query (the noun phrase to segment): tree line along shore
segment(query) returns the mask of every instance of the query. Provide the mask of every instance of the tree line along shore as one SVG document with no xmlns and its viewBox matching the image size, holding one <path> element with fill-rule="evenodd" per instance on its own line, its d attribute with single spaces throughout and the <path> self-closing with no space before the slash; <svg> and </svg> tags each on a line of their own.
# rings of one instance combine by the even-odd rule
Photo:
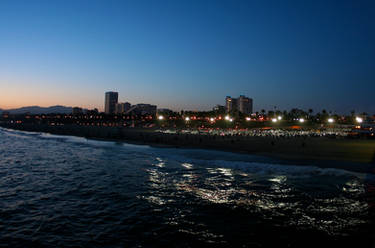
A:
<svg viewBox="0 0 375 248">
<path fill-rule="evenodd" d="M 213 149 L 234 152 L 268 156 L 299 164 L 306 164 L 313 163 L 322 166 L 328 163 L 334 167 L 343 168 L 347 167 L 352 170 L 375 173 L 375 139 L 359 139 L 316 137 L 299 136 L 284 138 L 263 136 L 265 137 L 233 135 L 225 135 L 227 136 L 186 133 L 168 133 L 158 132 L 154 129 L 132 128 L 70 125 L 54 126 L 43 124 L 24 124 L 20 125 L 15 123 L 1 123 L 0 125 L 4 128 L 26 131 L 37 132 L 43 132 L 60 135 L 66 135 L 77 136 L 94 139 L 107 140 L 113 140 L 139 144 L 146 144 L 156 146 L 162 146 L 186 148 L 194 148 Z M 353 167 L 353 163 L 358 163 L 362 166 Z"/>
</svg>

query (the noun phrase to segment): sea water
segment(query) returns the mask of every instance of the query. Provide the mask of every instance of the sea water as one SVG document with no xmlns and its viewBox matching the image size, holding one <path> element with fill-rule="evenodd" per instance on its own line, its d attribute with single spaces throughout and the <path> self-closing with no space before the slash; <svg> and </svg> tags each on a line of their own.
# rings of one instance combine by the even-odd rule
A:
<svg viewBox="0 0 375 248">
<path fill-rule="evenodd" d="M 270 158 L 207 150 L 191 149 L 158 148 L 122 143 L 91 140 L 75 137 L 16 131 L 0 129 L 0 246 L 19 247 L 200 247 L 299 247 L 327 245 L 342 247 L 374 247 L 374 228 L 375 178 L 373 174 L 365 174 L 330 168 L 321 168 L 314 166 L 289 165 Z"/>
</svg>

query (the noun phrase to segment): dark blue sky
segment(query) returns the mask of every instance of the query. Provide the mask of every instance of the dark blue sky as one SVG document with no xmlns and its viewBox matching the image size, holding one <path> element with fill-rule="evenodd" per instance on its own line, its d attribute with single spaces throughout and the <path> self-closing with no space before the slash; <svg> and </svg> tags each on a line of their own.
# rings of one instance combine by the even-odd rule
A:
<svg viewBox="0 0 375 248">
<path fill-rule="evenodd" d="M 119 91 L 121 101 L 152 103 L 177 110 L 186 109 L 210 109 L 216 104 L 224 104 L 225 95 L 237 96 L 243 94 L 253 98 L 256 110 L 273 108 L 288 109 L 294 107 L 332 110 L 339 112 L 348 112 L 352 109 L 375 113 L 375 1 L 308 1 L 109 1 L 69 1 L 65 0 L 27 1 L 0 1 L 0 108 L 15 107 L 26 105 L 52 105 L 56 104 L 103 108 L 104 92 L 110 90 Z"/>
</svg>

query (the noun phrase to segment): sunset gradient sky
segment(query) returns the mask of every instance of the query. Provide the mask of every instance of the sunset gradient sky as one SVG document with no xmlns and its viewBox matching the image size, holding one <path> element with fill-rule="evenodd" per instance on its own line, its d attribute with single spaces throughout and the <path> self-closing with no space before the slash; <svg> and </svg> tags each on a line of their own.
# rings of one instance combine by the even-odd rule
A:
<svg viewBox="0 0 375 248">
<path fill-rule="evenodd" d="M 0 4 L 0 108 L 4 109 L 32 105 L 48 106 L 55 105 L 77 106 L 103 109 L 105 91 L 119 91 L 119 100 L 134 103 L 150 103 L 176 110 L 187 109 L 207 110 L 218 104 L 224 104 L 225 95 L 237 96 L 243 94 L 254 98 L 255 110 L 277 108 L 282 110 L 297 107 L 319 111 L 323 108 L 337 112 L 364 111 L 375 114 L 375 1 L 329 1 L 325 0 L 283 1 L 133 1 L 56 0 L 34 1 L 2 0 Z"/>
</svg>

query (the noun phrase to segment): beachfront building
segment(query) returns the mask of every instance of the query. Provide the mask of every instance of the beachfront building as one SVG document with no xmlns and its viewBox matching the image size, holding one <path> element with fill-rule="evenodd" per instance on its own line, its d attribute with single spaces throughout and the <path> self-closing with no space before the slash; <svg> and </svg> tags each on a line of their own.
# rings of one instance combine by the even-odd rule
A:
<svg viewBox="0 0 375 248">
<path fill-rule="evenodd" d="M 105 95 L 105 113 L 108 114 L 114 114 L 116 109 L 116 105 L 118 102 L 118 92 L 106 92 Z"/>
<path fill-rule="evenodd" d="M 170 115 L 174 113 L 174 111 L 170 109 L 164 108 L 160 108 L 162 109 L 157 109 L 157 113 L 159 114 L 163 114 Z"/>
<path fill-rule="evenodd" d="M 247 97 L 241 94 L 239 98 L 232 98 L 231 96 L 227 96 L 226 99 L 226 112 L 228 113 L 237 112 L 237 111 L 242 113 L 245 114 L 251 114 L 253 110 L 253 99 Z"/>
<path fill-rule="evenodd" d="M 231 112 L 236 112 L 238 110 L 237 107 L 237 99 L 235 98 L 230 97 L 232 96 L 227 96 L 226 99 L 226 112 L 230 113 Z"/>
<path fill-rule="evenodd" d="M 253 100 L 250 98 L 243 96 L 245 95 L 240 95 L 240 96 L 237 101 L 238 105 L 238 111 L 244 114 L 251 114 L 253 110 Z"/>
<path fill-rule="evenodd" d="M 115 113 L 118 114 L 122 114 L 126 113 L 131 107 L 131 104 L 128 102 L 124 102 L 126 103 L 117 103 L 115 106 Z"/>
<path fill-rule="evenodd" d="M 86 109 L 85 112 L 86 115 L 98 115 L 99 112 L 97 108 L 93 108 L 95 109 Z"/>
<path fill-rule="evenodd" d="M 10 112 L 8 111 L 3 111 L 2 114 L 2 118 L 8 118 L 10 114 Z"/>
<path fill-rule="evenodd" d="M 155 116 L 157 111 L 157 107 L 156 105 L 146 104 L 140 103 L 142 104 L 137 104 L 132 106 L 129 110 L 124 113 L 127 114 L 144 115 L 151 115 Z"/>
<path fill-rule="evenodd" d="M 226 111 L 226 107 L 221 105 L 215 105 L 217 106 L 213 107 L 213 111 L 215 112 L 224 113 Z"/>
</svg>

